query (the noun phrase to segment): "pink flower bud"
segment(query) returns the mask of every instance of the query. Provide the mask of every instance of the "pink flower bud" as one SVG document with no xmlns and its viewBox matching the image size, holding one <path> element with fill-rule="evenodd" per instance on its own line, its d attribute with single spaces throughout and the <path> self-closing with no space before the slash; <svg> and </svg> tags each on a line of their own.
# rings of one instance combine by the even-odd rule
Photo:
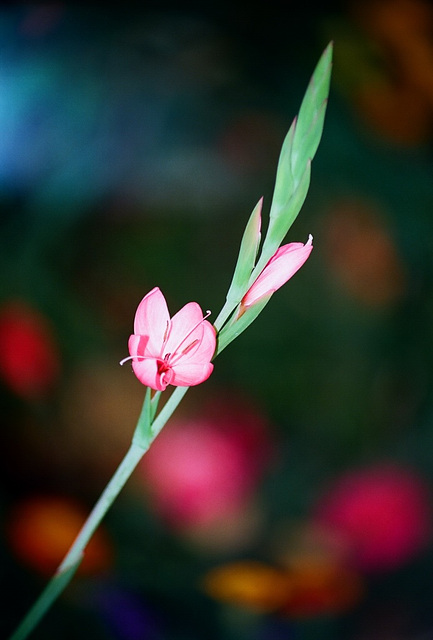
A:
<svg viewBox="0 0 433 640">
<path fill-rule="evenodd" d="M 305 262 L 313 249 L 311 234 L 306 244 L 298 243 L 291 243 L 280 247 L 271 258 L 263 270 L 242 299 L 241 306 L 245 308 L 252 306 L 265 296 L 272 294 L 290 279 L 300 268 Z"/>
</svg>

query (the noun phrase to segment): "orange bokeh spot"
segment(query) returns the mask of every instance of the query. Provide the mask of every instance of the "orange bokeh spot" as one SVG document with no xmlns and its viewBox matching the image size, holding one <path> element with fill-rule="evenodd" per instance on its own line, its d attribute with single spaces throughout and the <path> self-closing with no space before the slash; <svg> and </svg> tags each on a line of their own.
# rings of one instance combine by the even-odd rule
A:
<svg viewBox="0 0 433 640">
<path fill-rule="evenodd" d="M 393 143 L 406 146 L 422 144 L 432 136 L 433 126 L 433 44 L 431 36 L 433 25 L 433 8 L 428 0 L 371 0 L 362 2 L 350 2 L 347 22 L 339 37 L 339 46 L 336 50 L 336 78 L 342 89 L 348 91 L 349 98 L 357 112 L 370 127 L 383 137 Z"/>
<path fill-rule="evenodd" d="M 10 516 L 7 527 L 7 531 L 9 543 L 16 556 L 24 563 L 44 575 L 51 575 L 59 565 L 86 519 L 86 512 L 74 501 L 61 497 L 40 497 L 28 499 L 16 505 Z M 98 529 L 88 544 L 81 564 L 78 571 L 87 574 L 99 572 L 105 569 L 110 565 L 112 554 L 111 546 L 103 530 Z"/>
<path fill-rule="evenodd" d="M 355 572 L 337 563 L 318 557 L 293 559 L 291 569 L 293 585 L 292 593 L 282 608 L 281 612 L 291 617 L 301 618 L 322 615 L 336 615 L 348 610 L 357 604 L 363 595 L 363 586 L 360 576 Z"/>
<path fill-rule="evenodd" d="M 375 308 L 384 308 L 399 301 L 405 293 L 407 284 L 404 265 L 399 255 L 390 233 L 381 217 L 381 213 L 368 203 L 350 199 L 336 204 L 332 212 L 330 212 L 326 220 L 325 251 L 331 275 L 346 292 L 364 305 Z"/>
<path fill-rule="evenodd" d="M 249 608 L 259 612 L 268 612 L 277 610 L 289 597 L 292 591 L 291 578 L 284 571 L 257 561 L 239 561 L 213 569 L 206 576 L 203 583 L 205 591 L 214 599 L 228 602 Z"/>
<path fill-rule="evenodd" d="M 227 602 L 253 610 L 260 613 L 275 613 L 295 618 L 300 618 L 341 613 L 353 607 L 363 595 L 363 586 L 359 575 L 343 566 L 321 558 L 306 558 L 294 559 L 289 568 L 279 568 L 258 562 L 248 561 L 235 562 L 212 570 L 206 575 L 203 585 L 207 594 L 217 600 Z"/>
</svg>

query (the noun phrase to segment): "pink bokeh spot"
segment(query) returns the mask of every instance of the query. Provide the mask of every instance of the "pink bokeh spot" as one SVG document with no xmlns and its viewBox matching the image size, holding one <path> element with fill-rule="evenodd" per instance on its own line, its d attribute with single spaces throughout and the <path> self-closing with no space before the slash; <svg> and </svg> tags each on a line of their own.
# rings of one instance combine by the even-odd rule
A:
<svg viewBox="0 0 433 640">
<path fill-rule="evenodd" d="M 175 527 L 205 526 L 216 523 L 242 509 L 246 504 L 270 455 L 270 440 L 264 422 L 246 408 L 244 412 L 237 413 L 211 404 L 201 417 L 196 417 L 189 420 L 178 420 L 160 434 L 144 457 L 140 467 L 142 478 L 154 509 L 166 522 Z"/>
<path fill-rule="evenodd" d="M 348 473 L 340 478 L 318 504 L 315 514 L 316 522 L 342 536 L 348 544 L 352 560 L 359 568 L 369 571 L 386 571 L 402 565 L 423 549 L 428 541 L 431 533 L 431 512 L 429 504 L 429 491 L 423 480 L 414 473 L 395 464 L 384 464 Z"/>
</svg>

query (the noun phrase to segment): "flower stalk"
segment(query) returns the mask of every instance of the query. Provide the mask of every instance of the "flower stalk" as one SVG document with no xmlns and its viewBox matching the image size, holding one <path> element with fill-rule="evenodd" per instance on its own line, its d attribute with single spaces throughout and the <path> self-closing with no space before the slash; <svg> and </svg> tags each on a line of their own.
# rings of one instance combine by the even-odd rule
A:
<svg viewBox="0 0 433 640">
<path fill-rule="evenodd" d="M 55 574 L 15 631 L 10 637 L 10 640 L 25 640 L 69 583 L 80 565 L 86 546 L 97 528 L 155 438 L 169 419 L 187 391 L 188 387 L 178 387 L 172 394 L 159 415 L 157 420 L 153 420 L 159 395 L 153 398 L 148 387 L 143 406 L 130 447 L 125 456 L 90 513 L 87 519 L 58 568 Z"/>
<path fill-rule="evenodd" d="M 134 333 L 129 340 L 130 356 L 121 361 L 131 360 L 134 373 L 147 388 L 143 405 L 130 447 L 122 461 L 104 490 L 53 577 L 14 633 L 10 636 L 10 640 L 25 640 L 69 583 L 80 564 L 87 544 L 98 526 L 147 450 L 170 418 L 189 388 L 206 380 L 212 372 L 214 358 L 256 319 L 273 295 L 305 262 L 312 250 L 312 242 L 280 245 L 301 208 L 309 187 L 311 166 L 322 132 L 330 81 L 332 50 L 332 42 L 324 52 L 314 72 L 299 111 L 284 141 L 278 165 L 268 228 L 258 260 L 261 232 L 262 198 L 256 205 L 245 228 L 234 273 L 224 305 L 212 326 L 196 302 L 189 303 L 170 319 L 164 296 L 157 287 L 145 296 L 138 307 L 134 323 Z M 176 387 L 158 414 L 158 405 L 161 393 L 169 384 Z"/>
</svg>

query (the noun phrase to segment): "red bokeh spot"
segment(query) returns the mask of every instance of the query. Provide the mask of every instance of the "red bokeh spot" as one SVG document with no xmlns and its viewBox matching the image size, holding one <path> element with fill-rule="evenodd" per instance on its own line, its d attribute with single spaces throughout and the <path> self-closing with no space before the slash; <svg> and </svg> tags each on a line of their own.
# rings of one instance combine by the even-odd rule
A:
<svg viewBox="0 0 433 640">
<path fill-rule="evenodd" d="M 60 358 L 59 353 L 52 330 L 46 318 L 30 306 L 20 302 L 10 302 L 0 310 L 0 376 L 8 387 L 19 396 L 28 399 L 38 399 L 50 392 L 58 378 L 60 371 Z"/>
</svg>

